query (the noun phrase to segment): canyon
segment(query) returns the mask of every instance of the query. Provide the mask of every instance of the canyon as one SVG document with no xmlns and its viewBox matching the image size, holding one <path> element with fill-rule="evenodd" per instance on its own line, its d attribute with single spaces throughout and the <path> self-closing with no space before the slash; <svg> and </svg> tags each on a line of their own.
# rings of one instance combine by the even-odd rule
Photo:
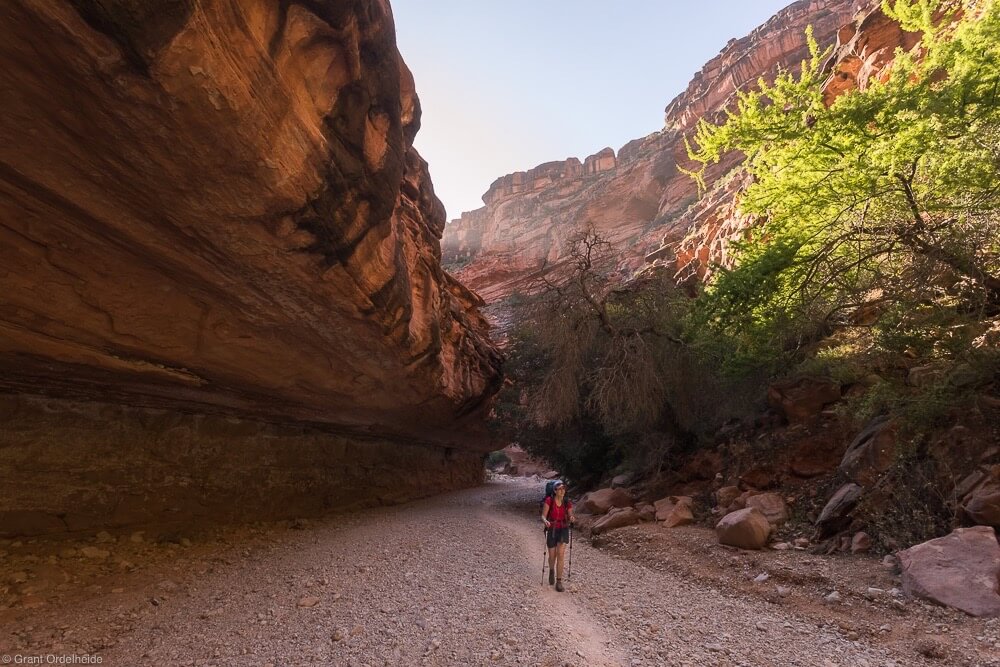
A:
<svg viewBox="0 0 1000 667">
<path fill-rule="evenodd" d="M 484 416 L 500 381 L 500 356 L 490 340 L 478 297 L 441 269 L 439 240 L 446 220 L 423 160 L 412 146 L 421 114 L 412 76 L 398 53 L 389 2 L 133 1 L 7 2 L 0 25 L 4 111 L 0 123 L 0 468 L 6 483 L 0 497 L 0 537 L 201 518 L 275 517 L 401 500 L 480 483 L 485 439 Z"/>
<path fill-rule="evenodd" d="M 464 213 L 447 225 L 442 241 L 443 259 L 458 279 L 493 304 L 518 291 L 528 290 L 535 275 L 563 259 L 568 240 L 585 229 L 593 229 L 616 248 L 621 276 L 628 276 L 649 265 L 667 266 L 681 282 L 708 277 L 714 262 L 726 263 L 726 241 L 746 225 L 732 203 L 741 181 L 738 155 L 729 155 L 705 174 L 708 192 L 700 197 L 697 184 L 683 169 L 692 167 L 685 148 L 700 118 L 717 121 L 734 102 L 737 92 L 753 85 L 759 78 L 772 79 L 780 68 L 793 69 L 809 54 L 804 31 L 812 25 L 814 37 L 823 48 L 833 47 L 842 29 L 852 33 L 857 3 L 850 0 L 801 0 L 794 2 L 745 37 L 732 40 L 694 76 L 686 89 L 666 106 L 663 129 L 623 145 L 617 152 L 609 147 L 581 161 L 575 157 L 499 177 L 483 196 L 485 207 Z M 859 44 L 859 59 L 872 57 Z M 882 14 L 870 6 L 865 12 Z"/>
</svg>

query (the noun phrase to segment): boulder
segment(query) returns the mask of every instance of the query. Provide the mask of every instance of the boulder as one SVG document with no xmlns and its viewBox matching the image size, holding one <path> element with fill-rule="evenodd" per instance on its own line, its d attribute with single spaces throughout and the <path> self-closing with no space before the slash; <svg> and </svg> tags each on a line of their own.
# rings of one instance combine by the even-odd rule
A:
<svg viewBox="0 0 1000 667">
<path fill-rule="evenodd" d="M 861 486 L 853 483 L 847 483 L 838 489 L 824 507 L 817 521 L 817 529 L 820 537 L 831 535 L 847 527 L 850 521 L 849 515 L 859 500 L 863 490 Z"/>
<path fill-rule="evenodd" d="M 591 529 L 592 534 L 596 535 L 611 530 L 639 523 L 641 519 L 640 513 L 633 507 L 619 508 L 603 517 L 595 522 Z"/>
<path fill-rule="evenodd" d="M 623 473 L 616 476 L 612 478 L 611 483 L 611 488 L 619 488 L 628 486 L 632 481 L 633 477 L 633 473 Z"/>
<path fill-rule="evenodd" d="M 988 485 L 977 489 L 970 494 L 963 505 L 963 509 L 967 517 L 977 525 L 996 527 L 1000 528 L 1000 486 Z"/>
<path fill-rule="evenodd" d="M 633 503 L 632 497 L 622 489 L 604 488 L 588 493 L 581 499 L 580 504 L 584 511 L 596 515 L 602 515 L 607 513 L 612 507 L 630 507 Z"/>
<path fill-rule="evenodd" d="M 781 412 L 790 423 L 796 423 L 803 422 L 819 414 L 826 405 L 838 401 L 841 397 L 841 388 L 839 383 L 829 378 L 811 378 L 807 377 L 777 382 L 771 385 L 768 390 L 768 401 L 770 405 Z"/>
<path fill-rule="evenodd" d="M 788 520 L 789 516 L 787 505 L 783 497 L 775 493 L 764 493 L 751 496 L 745 500 L 747 508 L 754 508 L 761 512 L 772 526 L 777 526 L 782 524 Z"/>
<path fill-rule="evenodd" d="M 692 510 L 693 500 L 690 496 L 670 496 L 658 501 L 654 504 L 656 509 L 656 520 L 664 523 L 665 527 L 674 527 L 694 523 L 694 518 Z"/>
<path fill-rule="evenodd" d="M 766 517 L 757 509 L 750 507 L 729 513 L 719 521 L 716 527 L 717 535 L 720 543 L 745 549 L 762 549 L 766 544 L 771 531 L 771 526 Z"/>
<path fill-rule="evenodd" d="M 892 464 L 896 458 L 896 424 L 883 415 L 874 419 L 854 438 L 844 455 L 839 467 L 853 481 L 866 486 L 872 485 Z"/>
<path fill-rule="evenodd" d="M 949 535 L 922 543 L 898 553 L 902 571 L 903 590 L 908 594 L 963 611 L 973 616 L 1000 616 L 1000 545 L 992 528 L 984 526 L 956 529 Z"/>
<path fill-rule="evenodd" d="M 653 504 L 647 503 L 643 503 L 636 506 L 636 511 L 638 512 L 640 520 L 644 522 L 649 521 L 654 521 L 656 518 L 656 510 Z"/>
<path fill-rule="evenodd" d="M 740 489 L 736 486 L 726 486 L 716 490 L 716 498 L 717 506 L 724 512 L 731 506 L 741 494 Z"/>
</svg>

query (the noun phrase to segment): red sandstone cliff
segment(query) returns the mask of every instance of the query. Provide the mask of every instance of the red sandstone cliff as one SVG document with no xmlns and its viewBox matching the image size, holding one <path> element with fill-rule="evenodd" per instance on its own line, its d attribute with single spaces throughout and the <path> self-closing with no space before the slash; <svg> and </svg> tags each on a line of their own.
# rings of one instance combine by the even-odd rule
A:
<svg viewBox="0 0 1000 667">
<path fill-rule="evenodd" d="M 693 78 L 687 89 L 667 106 L 663 130 L 627 144 L 616 153 L 609 148 L 581 162 L 576 158 L 545 164 L 528 171 L 510 174 L 495 181 L 483 198 L 485 207 L 462 215 L 447 226 L 442 243 L 445 261 L 456 268 L 456 276 L 491 303 L 522 287 L 545 262 L 558 262 L 568 238 L 585 226 L 592 226 L 621 249 L 621 270 L 626 273 L 643 266 L 647 254 L 656 253 L 649 261 L 662 260 L 664 236 L 671 245 L 688 235 L 691 215 L 700 210 L 711 214 L 714 208 L 706 202 L 697 202 L 697 187 L 691 178 L 677 169 L 687 161 L 683 139 L 700 117 L 719 113 L 733 101 L 735 91 L 754 84 L 759 77 L 772 77 L 779 67 L 794 68 L 807 54 L 804 33 L 809 24 L 820 44 L 834 44 L 839 29 L 853 17 L 854 0 L 801 0 L 790 5 L 743 39 L 733 40 Z M 714 182 L 738 164 L 737 155 L 712 169 L 707 179 Z M 732 199 L 718 196 L 717 206 Z"/>
<path fill-rule="evenodd" d="M 0 390 L 111 397 L 118 401 L 324 423 L 372 432 L 448 441 L 475 424 L 498 381 L 498 360 L 473 295 L 439 268 L 439 240 L 445 220 L 422 159 L 411 146 L 421 116 L 412 78 L 397 51 L 388 2 L 280 3 L 274 0 L 117 2 L 7 2 L 2 20 L 0 87 L 6 92 L 0 123 L 0 267 Z"/>
<path fill-rule="evenodd" d="M 0 87 L 4 99 L 0 128 L 0 469 L 8 483 L 0 496 L 0 534 L 156 519 L 229 502 L 227 515 L 265 507 L 268 514 L 394 500 L 475 482 L 481 471 L 483 413 L 498 385 L 500 364 L 474 295 L 441 270 L 439 240 L 446 220 L 423 161 L 411 145 L 421 117 L 412 77 L 398 54 L 387 0 L 240 0 L 10 0 L 0 13 Z M 443 446 L 416 452 L 414 442 Z M 302 503 L 280 506 L 293 493 Z"/>
</svg>

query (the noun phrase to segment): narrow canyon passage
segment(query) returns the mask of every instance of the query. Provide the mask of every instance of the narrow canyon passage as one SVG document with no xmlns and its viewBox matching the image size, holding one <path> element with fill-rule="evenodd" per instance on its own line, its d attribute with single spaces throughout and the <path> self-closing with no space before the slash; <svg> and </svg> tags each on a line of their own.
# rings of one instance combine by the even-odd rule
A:
<svg viewBox="0 0 1000 667">
<path fill-rule="evenodd" d="M 401 506 L 330 517 L 321 521 L 227 529 L 220 538 L 138 543 L 126 536 L 97 546 L 112 553 L 98 571 L 63 597 L 32 608 L 0 612 L 2 653 L 25 655 L 96 653 L 106 665 L 623 665 L 920 665 L 914 654 L 891 656 L 892 647 L 872 645 L 823 630 L 790 607 L 770 605 L 673 574 L 669 571 L 614 557 L 580 539 L 574 543 L 572 578 L 565 594 L 541 584 L 542 535 L 536 516 L 538 484 L 523 481 L 502 481 Z M 88 559 L 63 560 L 72 577 L 89 564 Z"/>
</svg>

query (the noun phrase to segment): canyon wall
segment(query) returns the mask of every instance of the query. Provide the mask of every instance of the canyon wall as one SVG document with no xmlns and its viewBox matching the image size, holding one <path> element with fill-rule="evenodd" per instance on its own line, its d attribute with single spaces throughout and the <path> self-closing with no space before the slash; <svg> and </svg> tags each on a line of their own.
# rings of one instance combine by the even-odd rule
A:
<svg viewBox="0 0 1000 667">
<path fill-rule="evenodd" d="M 850 21 L 855 11 L 855 0 L 799 0 L 741 39 L 734 39 L 693 78 L 686 90 L 666 106 L 664 129 L 613 151 L 610 147 L 580 162 L 577 158 L 545 164 L 528 171 L 507 175 L 494 182 L 483 198 L 485 207 L 464 214 L 447 225 L 442 242 L 445 264 L 455 269 L 455 276 L 491 303 L 528 286 L 539 270 L 560 260 L 568 239 L 584 228 L 592 228 L 620 248 L 621 272 L 628 275 L 649 263 L 678 265 L 677 271 L 704 274 L 709 266 L 704 260 L 724 252 L 724 248 L 699 246 L 675 256 L 672 251 L 690 232 L 692 219 L 702 221 L 719 206 L 731 201 L 739 178 L 725 178 L 740 162 L 739 156 L 731 155 L 707 173 L 707 183 L 726 191 L 713 193 L 715 204 L 699 199 L 696 183 L 677 168 L 689 164 L 684 143 L 700 117 L 715 118 L 734 101 L 736 92 L 754 84 L 759 77 L 772 78 L 779 68 L 794 69 L 808 54 L 804 31 L 810 24 L 820 45 L 834 45 L 839 29 Z M 719 228 L 729 216 L 720 214 L 720 220 L 709 224 Z"/>
<path fill-rule="evenodd" d="M 0 534 L 86 528 L 191 514 L 223 516 L 227 498 L 243 515 L 311 494 L 316 508 L 403 499 L 475 482 L 479 455 L 489 449 L 482 420 L 500 380 L 500 363 L 476 296 L 441 270 L 439 240 L 446 220 L 423 161 L 411 146 L 421 117 L 413 80 L 397 51 L 391 12 L 386 0 L 279 2 L 275 0 L 11 0 L 0 15 L 0 88 L 5 96 L 0 131 L 0 475 L 17 481 L 0 492 Z M 148 496 L 150 506 L 123 513 L 112 509 Z M 290 501 L 284 511 L 296 512 L 304 503 Z"/>
</svg>

